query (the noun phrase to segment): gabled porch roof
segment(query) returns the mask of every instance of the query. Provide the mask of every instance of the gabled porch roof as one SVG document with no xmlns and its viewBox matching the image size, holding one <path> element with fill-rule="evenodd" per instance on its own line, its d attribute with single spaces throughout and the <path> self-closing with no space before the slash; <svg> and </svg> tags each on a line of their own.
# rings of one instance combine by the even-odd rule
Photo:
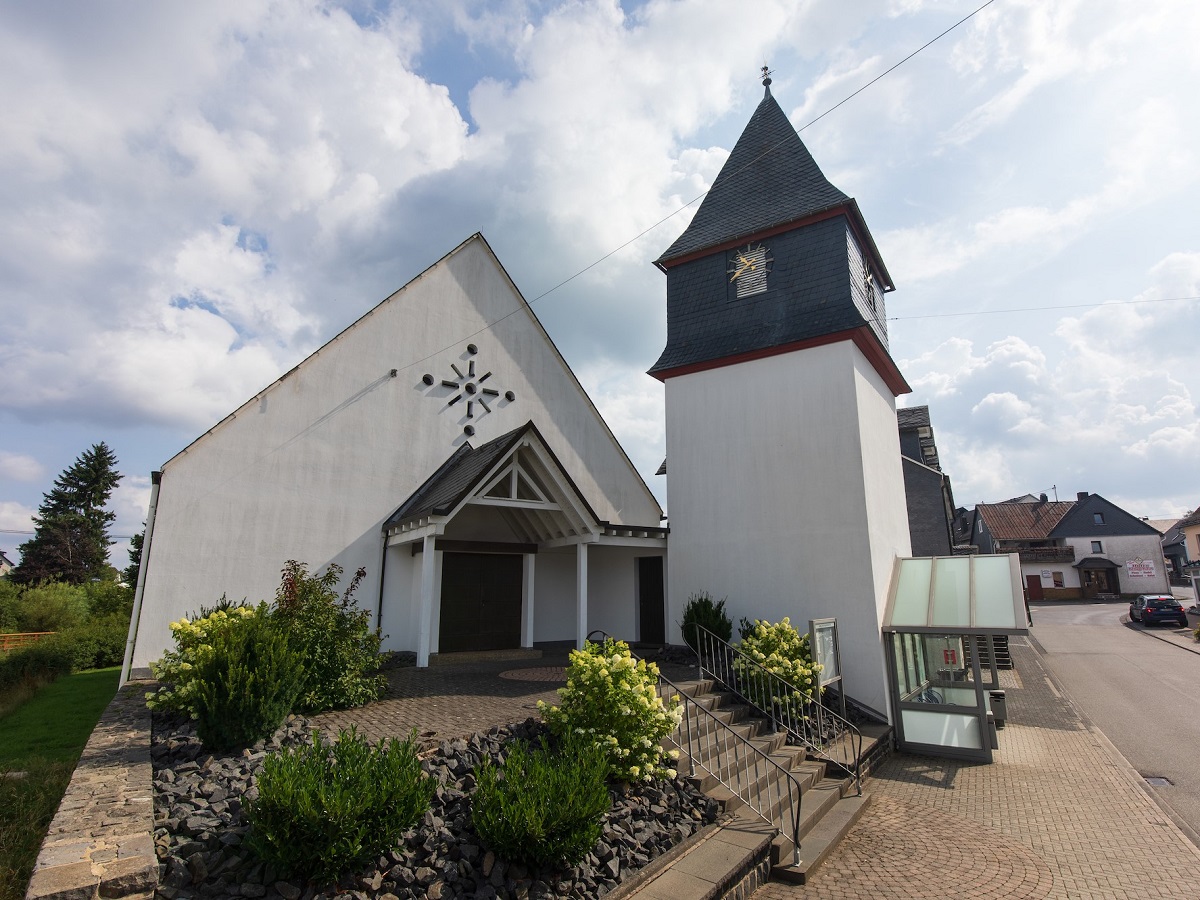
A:
<svg viewBox="0 0 1200 900">
<path fill-rule="evenodd" d="M 600 519 L 545 441 L 532 421 L 476 448 L 467 443 L 458 448 L 421 487 L 410 496 L 382 526 L 390 544 L 413 542 L 428 534 L 441 535 L 449 522 L 468 505 L 490 507 L 496 511 L 522 542 L 548 547 L 596 541 L 603 537 L 664 538 L 668 529 L 658 526 L 615 526 Z"/>
</svg>

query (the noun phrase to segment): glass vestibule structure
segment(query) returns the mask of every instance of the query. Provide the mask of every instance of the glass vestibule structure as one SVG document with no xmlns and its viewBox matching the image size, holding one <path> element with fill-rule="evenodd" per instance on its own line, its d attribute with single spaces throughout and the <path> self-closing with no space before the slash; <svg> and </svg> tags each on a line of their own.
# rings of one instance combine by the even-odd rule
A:
<svg viewBox="0 0 1200 900">
<path fill-rule="evenodd" d="M 1028 634 L 1020 565 L 1016 553 L 946 557 L 906 558 L 897 560 L 883 624 L 891 698 L 898 743 L 901 750 L 986 762 L 992 761 L 992 729 L 989 725 L 990 692 L 1000 688 L 994 642 L 996 635 Z"/>
</svg>

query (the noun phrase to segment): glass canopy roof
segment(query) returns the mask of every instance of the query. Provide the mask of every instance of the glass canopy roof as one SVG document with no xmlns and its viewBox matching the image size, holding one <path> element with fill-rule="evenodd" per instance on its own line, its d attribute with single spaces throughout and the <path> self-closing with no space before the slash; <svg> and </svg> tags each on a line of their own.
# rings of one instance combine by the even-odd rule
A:
<svg viewBox="0 0 1200 900">
<path fill-rule="evenodd" d="M 896 563 L 882 628 L 884 632 L 904 631 L 913 632 L 934 631 L 946 634 L 993 633 L 1027 634 L 1028 630 L 1020 565 L 1016 554 L 997 554 L 943 557 L 900 558 Z"/>
</svg>

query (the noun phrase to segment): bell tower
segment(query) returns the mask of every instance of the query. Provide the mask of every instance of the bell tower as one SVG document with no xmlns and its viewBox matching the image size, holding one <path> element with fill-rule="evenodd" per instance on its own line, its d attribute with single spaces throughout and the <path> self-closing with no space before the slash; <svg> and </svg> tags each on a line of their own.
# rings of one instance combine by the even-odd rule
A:
<svg viewBox="0 0 1200 900">
<path fill-rule="evenodd" d="M 665 383 L 669 540 L 667 609 L 676 630 L 688 595 L 703 591 L 726 601 L 731 618 L 789 618 L 803 632 L 810 618 L 838 617 L 846 691 L 881 712 L 889 710 L 880 627 L 895 557 L 911 554 L 894 398 L 910 390 L 888 350 L 884 297 L 894 286 L 856 202 L 827 180 L 775 99 L 764 68 L 765 94 L 686 231 L 655 262 L 667 275 L 667 343 L 650 373 Z"/>
</svg>

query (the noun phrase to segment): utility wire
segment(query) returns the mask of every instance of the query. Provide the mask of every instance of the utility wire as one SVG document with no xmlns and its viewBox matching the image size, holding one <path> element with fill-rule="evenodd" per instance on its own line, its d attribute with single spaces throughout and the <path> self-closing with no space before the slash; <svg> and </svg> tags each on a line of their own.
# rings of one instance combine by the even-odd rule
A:
<svg viewBox="0 0 1200 900">
<path fill-rule="evenodd" d="M 996 0 L 987 0 L 983 4 L 959 20 L 896 63 L 820 114 L 798 129 L 797 133 L 804 131 L 915 57 L 936 42 L 968 21 Z M 629 246 L 705 197 L 710 191 L 711 187 L 585 267 L 528 301 L 530 306 L 606 260 L 624 248 Z M 777 150 L 784 142 L 769 147 L 729 177 L 738 174 Z"/>
<path fill-rule="evenodd" d="M 1187 297 L 1157 298 L 1134 300 L 1119 300 L 1101 301 L 1096 303 L 996 309 L 926 314 L 922 315 L 900 316 L 888 317 L 887 321 L 896 321 L 988 315 L 1008 313 L 1053 311 L 1060 310 L 1097 308 L 1103 306 L 1132 305 L 1152 303 L 1198 301 L 1200 296 L 1189 296 Z"/>
<path fill-rule="evenodd" d="M 563 287 L 641 239 L 688 208 L 700 201 L 711 191 L 710 187 L 630 238 L 602 255 L 591 263 L 527 301 L 529 307 Z M 823 112 L 798 129 L 797 133 L 802 132 L 864 91 L 965 23 L 997 0 L 987 0 L 978 7 L 893 65 Z M 465 340 L 469 340 L 486 332 L 496 325 L 521 311 L 519 307 L 499 317 L 448 345 L 403 366 L 406 370 L 432 359 L 453 348 Z M 766 156 L 776 151 L 783 141 L 766 149 L 731 176 L 753 165 Z"/>
<path fill-rule="evenodd" d="M 654 230 L 703 198 L 709 193 L 711 187 L 578 271 L 539 294 L 524 305 L 529 307 L 594 268 Z M 987 1 L 874 78 L 803 126 L 798 132 L 806 129 L 867 89 L 992 4 L 996 0 Z M 519 305 L 514 309 L 447 345 L 399 367 L 407 371 L 436 358 L 464 342 L 485 333 L 510 317 L 522 311 L 523 305 Z M 266 452 L 246 467 L 257 465 L 281 449 L 289 441 Z M 760 155 L 745 165 L 750 166 L 779 147 L 782 143 L 764 150 Z M 273 383 L 257 395 L 271 389 Z"/>
</svg>

